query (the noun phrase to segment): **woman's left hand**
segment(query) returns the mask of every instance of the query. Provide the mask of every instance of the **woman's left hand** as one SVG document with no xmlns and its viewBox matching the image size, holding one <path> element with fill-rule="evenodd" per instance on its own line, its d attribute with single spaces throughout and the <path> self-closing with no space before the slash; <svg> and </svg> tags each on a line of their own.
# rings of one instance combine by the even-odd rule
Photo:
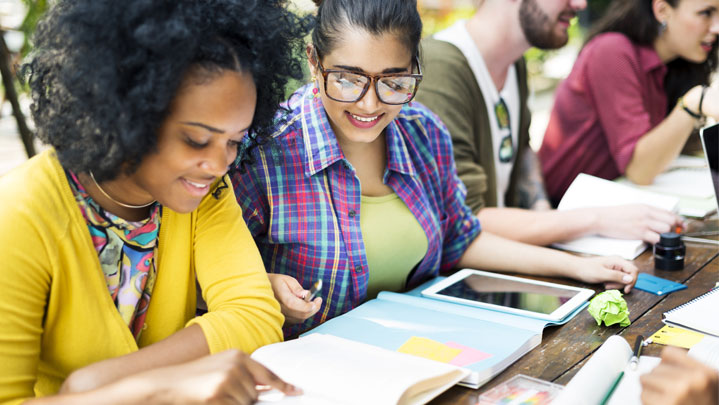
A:
<svg viewBox="0 0 719 405">
<path fill-rule="evenodd" d="M 605 257 L 579 258 L 581 260 L 576 277 L 580 280 L 589 283 L 603 283 L 606 289 L 623 289 L 624 293 L 629 293 L 636 282 L 638 273 L 638 269 L 635 265 L 628 261 L 616 256 L 607 256 Z"/>
</svg>

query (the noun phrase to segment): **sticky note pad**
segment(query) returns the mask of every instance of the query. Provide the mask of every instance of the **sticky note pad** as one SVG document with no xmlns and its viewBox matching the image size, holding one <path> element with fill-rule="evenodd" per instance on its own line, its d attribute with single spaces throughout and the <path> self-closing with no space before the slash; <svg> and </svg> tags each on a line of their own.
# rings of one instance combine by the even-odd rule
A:
<svg viewBox="0 0 719 405">
<path fill-rule="evenodd" d="M 481 361 L 487 358 L 491 357 L 491 354 L 480 351 L 471 347 L 465 346 L 455 342 L 446 342 L 445 345 L 452 348 L 461 350 L 460 354 L 450 361 L 450 364 L 462 367 Z"/>
<path fill-rule="evenodd" d="M 669 293 L 687 288 L 685 285 L 661 278 L 645 273 L 640 273 L 638 276 L 637 281 L 634 288 L 658 295 L 664 295 Z"/>
<path fill-rule="evenodd" d="M 462 352 L 462 349 L 453 348 L 439 342 L 426 338 L 411 336 L 398 350 L 398 352 L 409 354 L 445 363 L 449 363 Z"/>
<path fill-rule="evenodd" d="M 675 346 L 689 349 L 703 339 L 704 334 L 681 328 L 665 325 L 651 336 L 652 343 L 658 343 L 658 344 Z"/>
</svg>

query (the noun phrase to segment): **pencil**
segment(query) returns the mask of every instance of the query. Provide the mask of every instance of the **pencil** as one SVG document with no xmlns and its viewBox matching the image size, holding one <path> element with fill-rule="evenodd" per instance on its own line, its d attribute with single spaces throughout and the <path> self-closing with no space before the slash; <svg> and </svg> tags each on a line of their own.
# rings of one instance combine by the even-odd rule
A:
<svg viewBox="0 0 719 405">
<path fill-rule="evenodd" d="M 624 373 L 624 371 L 622 371 L 618 376 L 607 393 L 604 397 L 602 401 L 601 400 L 600 405 L 606 405 L 609 401 L 613 393 L 623 377 Z"/>
<path fill-rule="evenodd" d="M 682 236 L 681 239 L 686 242 L 700 243 L 709 244 L 715 244 L 719 245 L 719 240 L 715 240 L 703 238 L 699 238 L 693 237 Z"/>
</svg>

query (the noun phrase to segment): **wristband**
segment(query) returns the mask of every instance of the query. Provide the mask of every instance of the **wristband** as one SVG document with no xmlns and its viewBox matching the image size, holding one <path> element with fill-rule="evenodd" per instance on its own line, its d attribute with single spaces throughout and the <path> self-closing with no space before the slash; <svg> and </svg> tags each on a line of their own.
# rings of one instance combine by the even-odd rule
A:
<svg viewBox="0 0 719 405">
<path fill-rule="evenodd" d="M 702 119 L 702 115 L 698 113 L 692 111 L 685 105 L 684 101 L 683 96 L 678 98 L 678 105 L 688 114 L 692 117 L 697 120 L 701 120 Z M 700 100 L 700 109 L 701 107 L 701 100 L 703 99 L 703 95 L 704 93 L 702 91 L 702 97 Z"/>
<path fill-rule="evenodd" d="M 698 113 L 703 117 L 704 115 L 702 110 L 703 100 L 705 96 L 706 90 L 707 92 L 708 86 L 703 84 L 700 97 L 698 105 Z"/>
</svg>

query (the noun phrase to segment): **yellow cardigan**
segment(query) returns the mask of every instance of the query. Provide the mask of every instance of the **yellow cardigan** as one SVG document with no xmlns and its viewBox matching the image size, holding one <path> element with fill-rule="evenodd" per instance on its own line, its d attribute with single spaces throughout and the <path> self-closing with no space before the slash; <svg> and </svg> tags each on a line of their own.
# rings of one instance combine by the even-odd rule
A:
<svg viewBox="0 0 719 405">
<path fill-rule="evenodd" d="M 56 393 L 64 380 L 72 371 L 98 361 L 127 354 L 158 341 L 191 324 L 201 326 L 212 353 L 235 347 L 249 353 L 261 346 L 281 340 L 283 318 L 276 302 L 259 253 L 243 220 L 231 187 L 223 190 L 218 201 L 209 194 L 191 214 L 179 214 L 165 208 L 162 216 L 157 260 L 158 272 L 143 332 L 138 345 L 112 302 L 87 227 L 54 152 L 47 151 L 0 178 L 0 404 L 19 403 L 28 398 Z M 195 318 L 197 279 L 210 312 Z"/>
</svg>

